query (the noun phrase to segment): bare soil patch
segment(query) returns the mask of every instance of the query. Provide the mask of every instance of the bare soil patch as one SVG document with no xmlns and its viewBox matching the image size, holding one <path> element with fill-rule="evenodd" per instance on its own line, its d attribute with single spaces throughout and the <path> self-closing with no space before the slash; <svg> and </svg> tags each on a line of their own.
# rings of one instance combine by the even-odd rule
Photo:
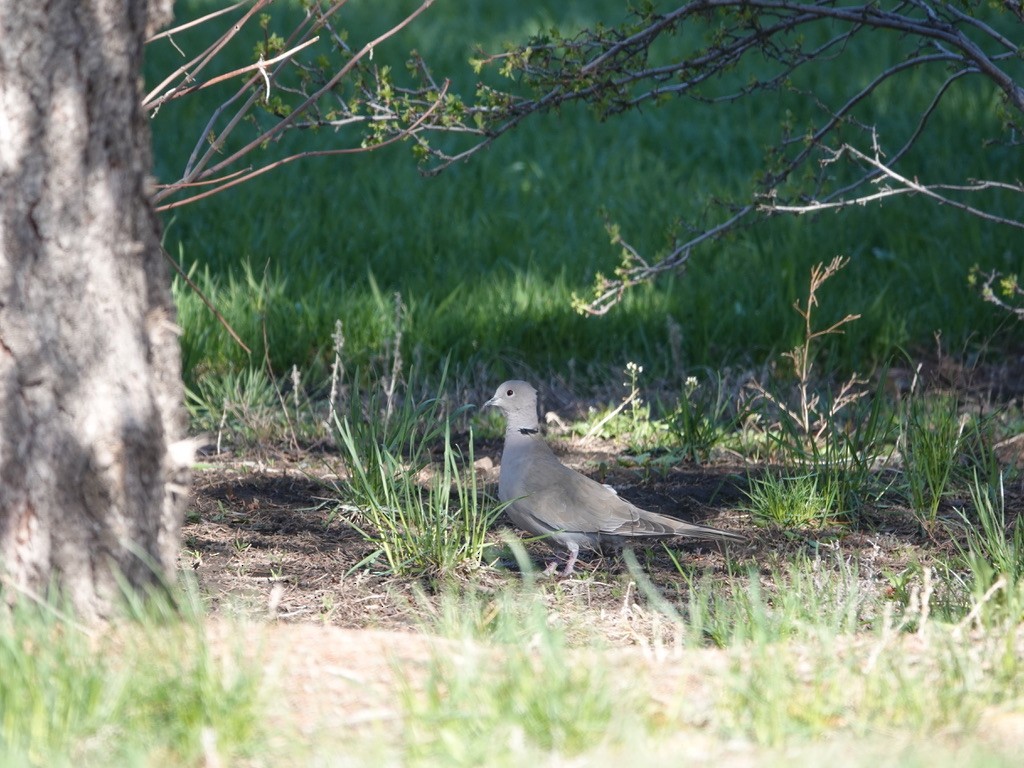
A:
<svg viewBox="0 0 1024 768">
<path fill-rule="evenodd" d="M 314 622 L 342 627 L 406 630 L 420 626 L 422 616 L 416 603 L 430 586 L 384 575 L 381 567 L 359 565 L 374 551 L 345 520 L 337 505 L 342 501 L 330 484 L 345 470 L 336 456 L 324 454 L 295 457 L 282 456 L 260 462 L 240 461 L 228 456 L 207 459 L 196 475 L 188 518 L 184 527 L 181 566 L 196 576 L 212 613 L 270 618 L 283 622 Z M 903 569 L 908 563 L 927 560 L 929 550 L 941 545 L 925 536 L 911 516 L 887 509 L 884 522 L 869 530 L 837 526 L 802 531 L 753 528 L 744 510 L 746 478 L 752 469 L 736 465 L 681 466 L 662 473 L 617 465 L 614 446 L 571 444 L 561 458 L 569 464 L 613 485 L 621 495 L 645 508 L 749 535 L 748 542 L 723 549 L 718 544 L 680 539 L 670 543 L 685 572 L 681 575 L 668 555 L 658 544 L 636 552 L 655 584 L 672 594 L 686 576 L 744 571 L 751 566 L 766 574 L 796 554 L 838 550 L 859 562 L 870 563 L 874 572 Z M 619 610 L 630 577 L 620 558 L 612 554 L 581 559 L 580 577 L 557 583 L 562 592 L 577 591 L 588 584 L 587 607 L 598 614 Z M 498 453 L 476 449 L 485 478 L 496 482 Z M 512 563 L 501 563 L 507 568 L 481 575 L 481 584 L 494 586 L 495 580 L 519 578 Z M 554 556 L 553 550 L 542 544 L 530 544 L 527 548 L 539 569 Z M 500 544 L 499 529 L 510 524 L 500 518 L 494 532 L 494 543 Z"/>
<path fill-rule="evenodd" d="M 343 462 L 328 446 L 299 453 L 278 451 L 253 458 L 228 453 L 205 457 L 196 475 L 183 536 L 181 568 L 194 572 L 214 614 L 224 612 L 269 617 L 280 622 L 314 621 L 349 628 L 411 629 L 420 623 L 422 612 L 413 606 L 421 586 L 379 574 L 380 568 L 359 566 L 373 551 L 337 510 L 341 500 L 334 484 L 344 472 Z M 942 533 L 927 535 L 910 512 L 887 499 L 885 509 L 868 510 L 856 525 L 838 525 L 823 529 L 777 530 L 754 527 L 743 509 L 748 478 L 767 469 L 729 460 L 698 466 L 687 462 L 670 467 L 624 466 L 622 447 L 597 440 L 561 439 L 552 442 L 565 463 L 615 487 L 621 495 L 650 510 L 745 533 L 749 540 L 724 552 L 715 545 L 679 540 L 671 542 L 687 575 L 754 569 L 766 574 L 798 553 L 814 554 L 829 549 L 865 566 L 866 577 L 877 579 L 949 552 L 951 542 Z M 975 412 L 1020 414 L 1024 407 L 1024 356 L 1007 355 L 1001 363 L 968 367 L 947 356 L 911 369 L 890 368 L 886 373 L 896 397 L 914 380 L 931 391 L 954 393 L 961 404 Z M 592 586 L 588 605 L 598 612 L 614 608 L 630 578 L 617 558 L 581 560 L 581 576 L 560 585 L 563 590 L 578 590 L 584 582 Z M 1024 507 L 1024 485 L 1019 470 L 1024 464 L 1024 435 L 1017 434 L 994 447 L 1002 465 L 1018 470 L 1005 488 L 1008 515 L 1012 521 Z M 655 544 L 640 558 L 655 584 L 670 594 L 685 581 L 663 549 Z M 501 441 L 476 441 L 478 476 L 496 486 Z M 528 547 L 540 567 L 553 555 L 545 545 Z M 562 411 L 579 415 L 587 403 L 561 398 Z M 966 507 L 966 499 L 949 499 L 940 514 L 953 515 L 955 506 Z M 483 574 L 482 581 L 517 577 L 513 572 Z M 562 389 L 552 385 L 549 394 L 556 396 Z"/>
</svg>

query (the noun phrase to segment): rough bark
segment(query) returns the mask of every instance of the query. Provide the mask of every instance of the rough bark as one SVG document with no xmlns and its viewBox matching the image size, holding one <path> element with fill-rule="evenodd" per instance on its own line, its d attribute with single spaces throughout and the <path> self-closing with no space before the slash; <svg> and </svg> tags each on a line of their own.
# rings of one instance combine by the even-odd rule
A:
<svg viewBox="0 0 1024 768">
<path fill-rule="evenodd" d="M 55 586 L 83 616 L 104 615 L 116 601 L 124 584 L 137 589 L 166 581 L 173 573 L 188 474 L 177 335 L 166 267 L 159 247 L 160 225 L 151 205 L 149 127 L 140 109 L 144 33 L 170 16 L 170 0 L 0 0 L 0 277 L 0 578 L 0 591 L 8 601 L 23 593 L 42 595 Z"/>
</svg>

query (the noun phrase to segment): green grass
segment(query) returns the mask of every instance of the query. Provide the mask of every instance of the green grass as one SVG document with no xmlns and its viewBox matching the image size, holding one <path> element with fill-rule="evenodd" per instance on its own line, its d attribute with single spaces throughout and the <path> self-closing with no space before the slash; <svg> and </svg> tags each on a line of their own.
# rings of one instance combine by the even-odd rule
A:
<svg viewBox="0 0 1024 768">
<path fill-rule="evenodd" d="M 89 629 L 70 621 L 52 607 L 20 604 L 0 617 L 0 765 L 192 765 L 211 760 L 240 761 L 259 753 L 265 745 L 261 673 L 241 659 L 241 648 L 213 650 L 204 621 L 196 614 L 189 618 L 151 610 L 108 627 Z"/>
<path fill-rule="evenodd" d="M 1015 519 L 1011 528 L 1007 522 L 1004 477 L 1002 473 L 986 481 L 975 473 L 969 490 L 973 509 L 960 511 L 966 530 L 966 544 L 957 544 L 962 565 L 970 575 L 969 587 L 977 608 L 975 620 L 980 623 L 998 623 L 1007 616 L 1014 617 L 1024 613 L 1024 527 L 1019 516 Z"/>
<path fill-rule="evenodd" d="M 920 398 L 912 396 L 907 404 L 903 440 L 905 480 L 913 509 L 925 525 L 935 524 L 940 504 L 950 485 L 965 441 L 964 430 L 969 427 L 970 417 L 960 415 L 958 402 L 954 398 L 946 397 Z"/>
<path fill-rule="evenodd" d="M 586 593 L 575 594 L 556 582 L 449 583 L 436 598 L 421 598 L 422 630 L 434 638 L 426 666 L 393 663 L 398 684 L 391 694 L 401 718 L 388 717 L 368 731 L 304 723 L 298 731 L 280 706 L 273 710 L 255 662 L 230 643 L 214 651 L 204 621 L 157 612 L 90 631 L 53 612 L 24 605 L 5 615 L 0 636 L 0 765 L 193 765 L 202 763 L 304 765 L 344 753 L 348 765 L 378 764 L 381 759 L 414 765 L 557 764 L 570 759 L 596 765 L 628 755 L 658 761 L 699 746 L 704 756 L 741 752 L 765 761 L 843 741 L 862 759 L 842 764 L 870 765 L 874 748 L 893 743 L 923 755 L 937 744 L 956 743 L 957 763 L 938 758 L 934 765 L 1011 765 L 1014 749 L 987 736 L 990 720 L 1019 716 L 1024 667 L 1016 650 L 1023 600 L 1003 601 L 994 612 L 992 596 L 966 594 L 962 608 L 946 616 L 935 603 L 940 593 L 960 588 L 939 573 L 914 575 L 916 599 L 894 601 L 868 569 L 828 556 L 795 560 L 766 580 L 757 571 L 736 575 L 709 574 L 691 581 L 674 613 L 658 615 L 655 605 L 676 599 L 626 599 L 619 621 L 647 650 L 609 647 L 586 617 Z"/>
<path fill-rule="evenodd" d="M 927 658 L 906 649 L 901 643 L 879 637 L 869 641 L 867 652 L 852 653 L 835 639 L 798 648 L 758 646 L 747 661 L 737 661 L 724 698 L 731 728 L 763 745 L 780 746 L 800 741 L 821 739 L 838 732 L 864 735 L 899 732 L 939 734 L 947 730 L 972 730 L 986 707 L 1000 703 L 1006 694 L 1004 683 L 987 671 L 1000 660 L 997 639 L 990 648 L 965 650 L 952 635 L 938 634 L 931 637 Z M 1010 676 L 1019 680 L 1022 669 L 1017 664 Z"/>
<path fill-rule="evenodd" d="M 361 373 L 338 374 L 331 389 L 347 393 L 347 407 L 335 409 L 327 425 L 345 464 L 345 476 L 328 484 L 339 505 L 335 513 L 342 516 L 375 549 L 359 566 L 380 561 L 388 573 L 399 576 L 449 579 L 481 567 L 488 530 L 503 508 L 485 493 L 476 475 L 473 433 L 470 428 L 465 451 L 453 442 L 452 423 L 467 407 L 451 408 L 444 398 L 444 374 L 434 396 L 416 397 L 415 371 L 403 382 L 398 381 L 403 372 L 400 359 L 395 359 L 388 385 L 383 380 L 364 397 Z M 440 453 L 435 462 L 434 449 Z"/>
<path fill-rule="evenodd" d="M 429 631 L 445 638 L 434 651 L 425 683 L 404 690 L 405 731 L 401 751 L 408 762 L 511 765 L 572 759 L 603 764 L 602 755 L 676 756 L 695 740 L 706 757 L 738 749 L 772 765 L 773 755 L 823 749 L 826 743 L 845 742 L 863 759 L 842 761 L 844 765 L 876 765 L 872 752 L 877 740 L 927 754 L 932 743 L 956 740 L 959 759 L 972 764 L 1009 764 L 1010 754 L 979 740 L 987 719 L 1019 710 L 1017 688 L 1024 679 L 1024 668 L 1014 650 L 1019 615 L 1002 614 L 981 633 L 965 634 L 964 614 L 978 604 L 970 599 L 952 620 L 938 618 L 936 595 L 948 586 L 917 574 L 918 599 L 899 604 L 873 586 L 874 574 L 828 556 L 792 562 L 765 585 L 757 572 L 725 578 L 710 575 L 689 584 L 687 603 L 658 623 L 634 603 L 629 624 L 635 638 L 675 633 L 675 644 L 648 646 L 650 654 L 605 655 L 591 628 L 573 622 L 573 597 L 555 584 L 449 591 L 427 608 Z M 667 694 L 663 678 L 677 679 L 679 669 L 691 683 L 683 690 Z M 710 640 L 721 649 L 710 653 L 704 649 Z"/>
<path fill-rule="evenodd" d="M 704 382 L 694 376 L 688 377 L 674 406 L 667 415 L 666 425 L 678 448 L 685 457 L 699 463 L 709 459 L 713 450 L 731 438 L 749 414 L 734 401 L 738 399 L 735 393 L 728 392 L 722 375 L 704 375 Z"/>
<path fill-rule="evenodd" d="M 766 580 L 757 571 L 736 575 L 709 574 L 691 581 L 674 613 L 658 615 L 656 605 L 677 602 L 674 596 L 626 598 L 618 622 L 646 650 L 610 647 L 587 617 L 587 596 L 551 582 L 449 583 L 435 598 L 421 597 L 421 630 L 431 636 L 426 664 L 393 662 L 397 683 L 390 694 L 400 718 L 389 715 L 368 730 L 301 721 L 272 701 L 250 649 L 212 643 L 205 619 L 139 608 L 135 616 L 96 630 L 80 627 L 55 611 L 22 604 L 3 616 L 0 634 L 0 765 L 155 765 L 239 764 L 310 765 L 345 757 L 345 764 L 500 765 L 585 763 L 606 765 L 629 756 L 659 762 L 698 750 L 703 756 L 742 753 L 763 762 L 844 742 L 859 759 L 842 764 L 877 765 L 875 751 L 888 743 L 924 756 L 938 744 L 956 744 L 956 763 L 938 754 L 933 765 L 1012 765 L 1014 745 L 992 740 L 988 725 L 1002 716 L 1019 717 L 1024 668 L 1016 650 L 1023 601 L 1005 602 L 997 613 L 988 609 L 993 597 L 966 595 L 960 610 L 946 616 L 935 605 L 939 593 L 960 588 L 940 574 L 916 573 L 914 600 L 893 600 L 868 569 L 827 556 L 795 560 Z M 307 714 L 333 702 L 329 698 L 305 704 Z"/>
<path fill-rule="evenodd" d="M 756 524 L 798 529 L 820 527 L 834 520 L 837 515 L 837 489 L 830 484 L 826 476 L 806 475 L 779 477 L 766 473 L 762 478 L 751 478 L 747 492 L 751 518 Z"/>
<path fill-rule="evenodd" d="M 502 509 L 480 489 L 475 470 L 471 432 L 469 450 L 465 455 L 452 444 L 450 431 L 445 429 L 440 466 L 435 468 L 408 462 L 405 457 L 380 444 L 359 447 L 351 424 L 347 420 L 337 425 L 341 447 L 349 468 L 350 478 L 344 485 L 343 497 L 356 499 L 359 503 L 350 509 L 348 523 L 377 548 L 362 565 L 381 559 L 392 575 L 445 579 L 477 569 L 482 565 L 488 530 Z"/>
<path fill-rule="evenodd" d="M 646 736 L 655 727 L 646 706 L 644 694 L 602 663 L 593 663 L 571 647 L 565 629 L 554 623 L 540 601 L 527 590 L 510 587 L 484 598 L 471 592 L 444 594 L 431 629 L 462 644 L 458 653 L 435 653 L 423 690 L 406 690 L 404 697 L 406 754 L 414 764 L 479 765 L 496 757 L 503 765 L 555 755 L 570 758 L 596 754 Z"/>
<path fill-rule="evenodd" d="M 1012 651 L 1019 613 L 1002 612 L 974 642 L 964 642 L 968 619 L 981 603 L 967 596 L 961 609 L 948 613 L 948 604 L 940 604 L 940 594 L 960 594 L 956 580 L 918 573 L 916 597 L 904 603 L 892 602 L 870 586 L 873 575 L 838 559 L 832 567 L 824 557 L 789 564 L 784 572 L 777 572 L 766 588 L 757 573 L 751 573 L 745 586 L 726 599 L 709 593 L 714 588 L 710 581 L 691 595 L 689 618 L 734 651 L 732 673 L 720 703 L 726 729 L 771 747 L 845 735 L 863 738 L 873 735 L 968 733 L 992 707 L 1017 705 L 1010 680 L 1019 680 L 1024 669 Z"/>
<path fill-rule="evenodd" d="M 659 250 L 674 220 L 702 218 L 711 199 L 749 191 L 752 169 L 790 109 L 799 120 L 810 116 L 808 104 L 772 95 L 748 103 L 710 107 L 679 101 L 598 123 L 585 109 L 572 107 L 527 123 L 483 154 L 434 178 L 421 178 L 405 146 L 354 158 L 292 164 L 251 184 L 169 214 L 166 244 L 254 350 L 251 359 L 235 346 L 194 295 L 177 284 L 175 293 L 182 315 L 187 380 L 262 364 L 264 332 L 274 370 L 282 374 L 295 364 L 312 378 L 325 375 L 335 321 L 344 322 L 349 361 L 363 366 L 382 354 L 393 292 L 400 292 L 409 309 L 405 348 L 429 370 L 449 356 L 457 370 L 485 370 L 494 381 L 527 367 L 599 382 L 631 359 L 655 375 L 734 360 L 761 361 L 796 344 L 801 328 L 789 307 L 801 291 L 808 266 L 842 253 L 853 258 L 849 269 L 822 293 L 822 322 L 860 311 L 864 318 L 826 345 L 832 369 L 863 370 L 903 349 L 930 349 L 932 333 L 941 329 L 945 346 L 956 352 L 1002 336 L 1006 319 L 969 292 L 966 280 L 973 262 L 1018 272 L 1024 267 L 1020 235 L 911 198 L 839 215 L 773 219 L 735 234 L 696 254 L 686 274 L 631 292 L 622 306 L 604 318 L 579 318 L 570 308 L 572 292 L 586 292 L 595 271 L 610 271 L 618 257 L 603 228 L 602 211 L 647 255 Z M 623 17 L 621 0 L 560 4 L 439 3 L 376 55 L 399 64 L 414 47 L 467 93 L 475 81 L 466 62 L 476 42 L 492 49 L 555 22 L 564 27 Z M 999 149 L 981 153 L 980 138 L 996 132 L 995 100 L 987 88 L 959 92 L 934 118 L 935 134 L 925 137 L 916 156 L 955 180 L 979 175 L 1004 161 Z M 158 177 L 168 179 L 186 156 L 205 122 L 203 115 L 224 91 L 216 88 L 164 108 L 153 122 Z M 941 72 L 924 72 L 876 109 L 892 142 L 911 125 L 891 104 L 917 103 Z M 823 94 L 837 94 L 859 77 L 854 62 L 873 60 L 886 41 L 855 41 L 873 52 L 814 78 Z M 354 2 L 344 12 L 354 42 L 386 22 L 378 4 Z M 148 48 L 150 80 L 179 61 L 166 41 Z M 224 53 L 224 66 L 243 63 L 251 44 Z M 320 134 L 286 139 L 295 147 L 333 140 Z M 200 13 L 203 3 L 178 3 L 178 20 Z M 683 330 L 676 360 L 668 342 L 672 323 Z M 409 2 L 387 6 L 394 18 Z"/>
</svg>

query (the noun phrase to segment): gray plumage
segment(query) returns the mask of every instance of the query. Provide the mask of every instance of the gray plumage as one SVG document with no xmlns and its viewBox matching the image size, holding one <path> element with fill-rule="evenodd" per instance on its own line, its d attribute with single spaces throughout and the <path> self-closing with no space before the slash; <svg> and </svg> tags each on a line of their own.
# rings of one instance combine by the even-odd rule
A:
<svg viewBox="0 0 1024 768">
<path fill-rule="evenodd" d="M 639 508 L 618 496 L 615 491 L 562 464 L 540 435 L 537 414 L 537 392 L 528 382 L 513 380 L 500 385 L 494 395 L 483 407 L 498 407 L 508 419 L 501 462 L 498 494 L 502 502 L 512 501 L 505 512 L 516 526 L 535 535 L 547 537 L 568 549 L 569 557 L 563 575 L 571 574 L 581 547 L 597 550 L 604 543 L 622 544 L 632 539 L 674 536 L 726 540 L 744 540 L 743 536 L 709 527 L 688 523 Z"/>
</svg>

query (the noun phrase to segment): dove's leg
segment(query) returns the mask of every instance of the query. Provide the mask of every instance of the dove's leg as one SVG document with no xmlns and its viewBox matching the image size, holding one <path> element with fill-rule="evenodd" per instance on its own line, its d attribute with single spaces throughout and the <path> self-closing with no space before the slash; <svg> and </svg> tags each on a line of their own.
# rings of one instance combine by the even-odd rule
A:
<svg viewBox="0 0 1024 768">
<path fill-rule="evenodd" d="M 575 542 L 569 542 L 567 546 L 569 550 L 569 557 L 562 574 L 563 577 L 568 577 L 573 573 L 573 569 L 578 557 L 579 549 L 579 545 Z"/>
</svg>

